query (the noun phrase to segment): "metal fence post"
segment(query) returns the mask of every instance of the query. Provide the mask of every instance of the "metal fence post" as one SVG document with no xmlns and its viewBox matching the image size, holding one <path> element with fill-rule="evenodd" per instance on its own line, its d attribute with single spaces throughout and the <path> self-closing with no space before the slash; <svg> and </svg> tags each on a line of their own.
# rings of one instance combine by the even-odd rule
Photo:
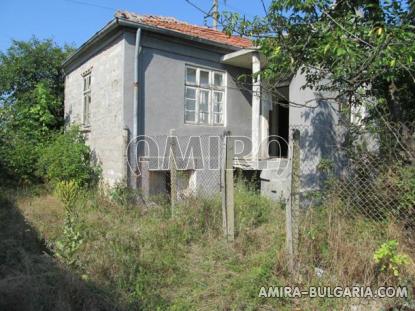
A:
<svg viewBox="0 0 415 311">
<path fill-rule="evenodd" d="M 298 253 L 299 223 L 299 207 L 300 199 L 299 201 L 300 183 L 300 132 L 298 129 L 294 129 L 292 133 L 292 158 L 291 162 L 292 166 L 291 173 L 291 184 L 290 197 L 286 207 L 286 240 L 288 256 L 289 273 L 295 273 L 297 266 L 296 261 Z"/>
<path fill-rule="evenodd" d="M 171 211 L 173 217 L 175 214 L 175 210 L 177 199 L 177 177 L 176 156 L 176 132 L 173 128 L 170 131 L 170 146 L 169 159 L 170 181 L 170 193 Z"/>
<path fill-rule="evenodd" d="M 223 161 L 221 173 L 222 195 L 222 206 L 223 228 L 225 237 L 229 241 L 234 241 L 234 192 L 233 169 L 233 164 L 234 150 L 233 143 L 229 140 L 230 132 L 225 132 L 223 139 Z"/>
</svg>

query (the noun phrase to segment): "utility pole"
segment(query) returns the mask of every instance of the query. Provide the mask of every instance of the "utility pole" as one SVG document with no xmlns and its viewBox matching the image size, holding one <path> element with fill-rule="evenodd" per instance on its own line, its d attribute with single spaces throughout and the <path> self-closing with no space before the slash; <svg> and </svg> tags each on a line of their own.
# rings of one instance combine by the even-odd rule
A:
<svg viewBox="0 0 415 311">
<path fill-rule="evenodd" d="M 213 7 L 213 15 L 212 13 L 213 19 L 213 28 L 216 29 L 218 28 L 219 9 L 219 7 L 218 0 L 214 0 Z"/>
</svg>

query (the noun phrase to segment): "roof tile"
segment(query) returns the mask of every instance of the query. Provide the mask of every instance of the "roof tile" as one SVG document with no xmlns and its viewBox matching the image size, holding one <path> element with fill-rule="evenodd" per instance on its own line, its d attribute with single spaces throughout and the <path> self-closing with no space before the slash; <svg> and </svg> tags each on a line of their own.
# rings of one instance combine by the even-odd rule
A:
<svg viewBox="0 0 415 311">
<path fill-rule="evenodd" d="M 166 29 L 208 40 L 219 43 L 242 48 L 252 47 L 253 45 L 252 41 L 247 38 L 236 36 L 230 36 L 223 32 L 203 26 L 194 25 L 183 22 L 171 17 L 166 17 L 149 15 L 147 16 L 139 15 L 126 11 L 117 11 L 115 17 L 138 23 L 163 29 Z"/>
</svg>

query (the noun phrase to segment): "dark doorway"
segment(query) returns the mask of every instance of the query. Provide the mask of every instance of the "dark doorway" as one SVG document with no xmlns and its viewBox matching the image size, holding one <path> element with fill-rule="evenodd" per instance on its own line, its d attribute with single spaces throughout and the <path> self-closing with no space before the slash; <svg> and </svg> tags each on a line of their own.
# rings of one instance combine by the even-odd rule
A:
<svg viewBox="0 0 415 311">
<path fill-rule="evenodd" d="M 269 113 L 269 157 L 288 157 L 288 151 L 289 129 L 289 109 L 288 102 L 284 101 L 273 102 L 273 109 Z"/>
</svg>

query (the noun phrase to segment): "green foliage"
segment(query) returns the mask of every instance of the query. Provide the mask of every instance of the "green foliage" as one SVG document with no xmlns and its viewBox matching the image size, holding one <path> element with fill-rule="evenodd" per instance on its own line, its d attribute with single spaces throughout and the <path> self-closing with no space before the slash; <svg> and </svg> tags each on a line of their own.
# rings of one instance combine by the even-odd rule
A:
<svg viewBox="0 0 415 311">
<path fill-rule="evenodd" d="M 394 121 L 412 121 L 415 116 L 415 80 L 413 79 L 415 71 L 415 26 L 413 17 L 414 3 L 396 0 L 375 2 L 368 0 L 348 1 L 316 0 L 307 1 L 299 0 L 272 0 L 264 17 L 257 17 L 250 20 L 235 13 L 224 13 L 223 22 L 228 33 L 237 33 L 254 38 L 269 61 L 262 73 L 263 77 L 276 83 L 283 81 L 300 71 L 306 76 L 305 85 L 317 91 L 332 91 L 328 98 L 334 95 L 349 106 L 364 105 L 369 109 L 371 121 L 378 125 L 380 115 Z M 324 83 L 329 78 L 331 83 Z"/>
<path fill-rule="evenodd" d="M 409 264 L 410 260 L 408 256 L 404 254 L 398 253 L 398 242 L 395 240 L 390 240 L 379 247 L 375 252 L 373 256 L 375 262 L 378 266 L 382 272 L 389 273 L 396 277 L 399 277 L 401 273 L 404 266 Z"/>
<path fill-rule="evenodd" d="M 1 182 L 6 183 L 6 178 L 21 183 L 30 183 L 38 180 L 36 174 L 36 163 L 42 148 L 47 144 L 52 134 L 63 125 L 63 77 L 61 69 L 61 63 L 72 49 L 67 47 L 63 48 L 58 47 L 50 40 L 40 41 L 34 38 L 28 41 L 14 41 L 9 49 L 4 53 L 0 53 L 0 166 L 2 178 Z"/>
<path fill-rule="evenodd" d="M 64 205 L 65 209 L 64 227 L 62 237 L 56 241 L 55 248 L 55 253 L 57 257 L 65 261 L 68 265 L 73 266 L 77 264 L 76 252 L 77 252 L 83 241 L 81 230 L 76 208 L 76 204 L 79 198 L 80 192 L 80 188 L 76 181 L 71 180 L 69 181 L 62 181 L 57 183 L 55 189 L 56 193 Z"/>
<path fill-rule="evenodd" d="M 99 167 L 91 164 L 91 152 L 89 148 L 86 144 L 82 135 L 77 127 L 72 127 L 67 130 L 54 136 L 50 144 L 43 149 L 38 162 L 38 172 L 41 176 L 45 176 L 46 180 L 54 184 L 60 181 L 66 181 L 73 180 L 77 182 L 81 187 L 86 186 L 93 186 L 97 182 L 100 172 Z"/>
<path fill-rule="evenodd" d="M 61 102 L 63 98 L 63 74 L 61 68 L 61 64 L 69 54 L 73 51 L 73 47 L 68 46 L 62 47 L 57 46 L 51 39 L 41 41 L 34 37 L 27 41 L 21 41 L 13 40 L 11 45 L 5 53 L 0 52 L 0 101 L 10 103 L 22 98 L 31 93 L 36 87 L 41 82 L 45 83 L 46 87 L 52 91 L 52 96 Z M 63 117 L 62 111 L 62 107 L 56 107 L 56 117 L 59 113 L 61 118 Z"/>
<path fill-rule="evenodd" d="M 83 207 L 76 209 L 82 242 L 76 250 L 77 236 L 67 231 L 66 235 L 73 236 L 73 247 L 67 242 L 75 260 L 71 268 L 93 284 L 105 289 L 104 301 L 118 302 L 128 310 L 197 310 L 205 308 L 224 310 L 290 310 L 296 306 L 293 299 L 265 299 L 257 297 L 261 287 L 292 284 L 292 276 L 288 274 L 285 247 L 285 219 L 283 210 L 272 207 L 278 203 L 268 205 L 271 210 L 259 225 L 249 220 L 231 245 L 224 240 L 221 228 L 221 201 L 207 201 L 201 198 L 193 198 L 179 203 L 175 217 L 171 217 L 169 206 L 136 204 L 135 208 L 126 208 L 102 193 L 90 191 L 74 205 Z M 350 284 L 362 284 L 375 287 L 383 283 L 384 278 L 376 278 L 373 254 L 382 241 L 397 239 L 403 247 L 410 247 L 406 243 L 407 239 L 397 231 L 388 230 L 387 225 L 369 221 L 364 218 L 350 218 L 335 212 L 328 205 L 318 209 L 309 208 L 301 222 L 298 258 L 301 268 L 301 284 L 308 286 Z M 62 217 L 64 210 L 49 196 L 22 201 L 20 208 L 29 222 L 33 224 L 41 236 L 52 246 L 62 239 Z M 301 303 L 305 310 L 333 310 L 344 309 L 349 300 L 325 298 L 302 299 Z M 245 210 L 257 208 L 258 192 L 239 190 L 235 195 L 241 197 Z M 405 279 L 412 285 L 414 279 L 413 266 L 405 270 Z M 400 280 L 387 277 L 390 286 L 396 286 Z M 316 266 L 324 270 L 323 276 L 316 276 Z M 382 299 L 383 305 L 390 303 Z"/>
<path fill-rule="evenodd" d="M 403 166 L 399 167 L 398 172 L 399 177 L 396 182 L 399 194 L 399 198 L 400 208 L 405 214 L 412 209 L 414 205 L 415 199 L 415 166 L 413 165 L 411 166 Z"/>
<path fill-rule="evenodd" d="M 241 231 L 245 228 L 249 228 L 256 227 L 268 221 L 272 211 L 275 203 L 261 195 L 261 194 L 250 189 L 251 186 L 245 182 L 241 180 L 236 182 L 235 193 L 235 198 L 236 230 Z"/>
<path fill-rule="evenodd" d="M 334 169 L 334 164 L 333 160 L 325 158 L 322 158 L 319 163 L 317 167 L 317 169 L 321 172 L 326 174 L 330 174 L 333 173 Z"/>
<path fill-rule="evenodd" d="M 43 82 L 36 85 L 34 90 L 24 98 L 16 100 L 13 105 L 6 105 L 0 109 L 0 154 L 2 158 L 3 165 L 7 168 L 7 173 L 16 177 L 22 181 L 29 181 L 35 179 L 35 165 L 42 147 L 48 142 L 52 133 L 50 129 L 56 127 L 58 122 L 53 114 L 53 110 L 60 105 L 52 95 L 50 91 Z M 27 106 L 30 97 L 31 104 Z"/>
<path fill-rule="evenodd" d="M 77 259 L 76 254 L 81 245 L 83 241 L 82 234 L 78 223 L 76 217 L 68 213 L 65 218 L 64 222 L 64 226 L 63 233 L 62 237 L 56 241 L 55 248 L 55 253 L 58 258 L 65 261 L 68 265 L 73 266 L 77 265 Z"/>
<path fill-rule="evenodd" d="M 122 183 L 118 183 L 113 187 L 112 187 L 109 194 L 111 199 L 117 204 L 126 208 L 134 208 L 138 200 L 139 194 L 138 192 L 130 187 L 127 186 L 125 182 L 120 182 Z"/>
<path fill-rule="evenodd" d="M 63 181 L 56 183 L 55 188 L 55 192 L 57 196 L 62 202 L 67 212 L 71 212 L 73 210 L 78 199 L 80 194 L 80 188 L 77 182 L 73 180 L 68 180 L 70 181 Z"/>
</svg>

